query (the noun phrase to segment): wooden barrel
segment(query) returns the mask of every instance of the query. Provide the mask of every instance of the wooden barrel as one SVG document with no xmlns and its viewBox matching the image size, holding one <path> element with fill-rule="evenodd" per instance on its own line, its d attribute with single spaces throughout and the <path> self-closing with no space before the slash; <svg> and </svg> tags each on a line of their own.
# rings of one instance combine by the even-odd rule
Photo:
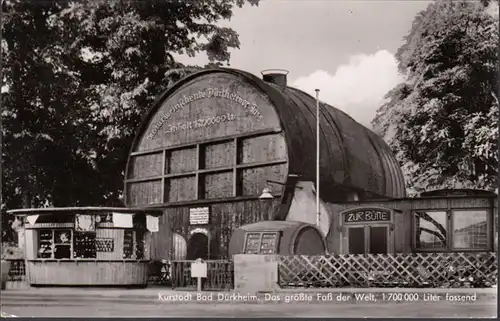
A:
<svg viewBox="0 0 500 321">
<path fill-rule="evenodd" d="M 210 244 L 206 245 L 210 259 L 219 259 L 227 257 L 228 242 L 233 231 L 241 225 L 267 220 L 285 220 L 296 181 L 315 181 L 316 169 L 316 103 L 313 97 L 297 89 L 286 87 L 286 76 L 266 76 L 267 82 L 246 72 L 233 69 L 208 69 L 190 75 L 161 94 L 143 119 L 132 145 L 126 170 L 125 185 L 125 202 L 127 206 L 158 207 L 166 210 L 160 221 L 160 231 L 152 240 L 155 253 L 172 252 L 173 244 L 172 233 L 178 233 L 188 240 L 195 229 L 204 229 Z M 325 202 L 345 201 L 355 192 L 360 200 L 376 197 L 401 197 L 405 195 L 403 176 L 396 160 L 382 139 L 341 111 L 329 105 L 320 103 L 321 199 Z M 279 182 L 271 186 L 272 201 L 262 202 L 258 199 L 264 188 L 269 187 L 269 181 Z"/>
<path fill-rule="evenodd" d="M 292 255 L 324 255 L 327 251 L 326 243 L 320 230 L 315 226 L 304 222 L 288 221 L 264 221 L 242 226 L 235 231 L 232 236 L 229 245 L 229 255 L 242 254 L 269 254 Z"/>
</svg>

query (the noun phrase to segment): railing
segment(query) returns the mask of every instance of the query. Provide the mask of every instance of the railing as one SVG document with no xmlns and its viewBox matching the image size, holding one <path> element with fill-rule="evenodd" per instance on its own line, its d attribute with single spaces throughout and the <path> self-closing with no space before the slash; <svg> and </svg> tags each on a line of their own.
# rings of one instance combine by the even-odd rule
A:
<svg viewBox="0 0 500 321">
<path fill-rule="evenodd" d="M 148 271 L 148 284 L 169 286 L 172 285 L 171 280 L 171 262 L 169 261 L 164 262 L 158 261 L 153 261 L 149 264 Z"/>
<path fill-rule="evenodd" d="M 203 290 L 229 290 L 234 288 L 234 266 L 232 261 L 226 260 L 207 260 L 207 278 L 203 280 Z M 191 264 L 195 261 L 185 260 L 180 260 L 178 261 L 171 261 L 171 283 L 173 288 L 197 288 L 197 279 L 191 277 Z"/>
<path fill-rule="evenodd" d="M 278 266 L 280 287 L 490 287 L 497 284 L 497 253 L 483 252 L 479 253 L 467 252 L 453 253 L 422 253 L 371 255 L 290 256 L 280 256 Z"/>
<path fill-rule="evenodd" d="M 25 260 L 23 259 L 6 259 L 6 261 L 10 262 L 10 267 L 8 275 L 7 281 L 12 282 L 25 282 L 26 280 L 26 275 Z"/>
</svg>

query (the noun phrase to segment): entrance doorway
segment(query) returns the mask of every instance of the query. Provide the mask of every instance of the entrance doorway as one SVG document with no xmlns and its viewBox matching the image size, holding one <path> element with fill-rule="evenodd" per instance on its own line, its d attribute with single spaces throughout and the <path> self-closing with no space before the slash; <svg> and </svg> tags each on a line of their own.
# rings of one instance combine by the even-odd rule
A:
<svg viewBox="0 0 500 321">
<path fill-rule="evenodd" d="M 195 260 L 199 258 L 204 259 L 202 260 L 207 260 L 209 255 L 209 239 L 207 235 L 203 233 L 194 233 L 190 238 L 188 242 L 187 249 L 187 255 L 186 260 Z"/>
<path fill-rule="evenodd" d="M 375 226 L 353 226 L 347 228 L 348 240 L 348 254 L 387 254 L 390 250 L 390 240 L 389 236 L 390 230 L 388 225 L 379 225 Z"/>
</svg>

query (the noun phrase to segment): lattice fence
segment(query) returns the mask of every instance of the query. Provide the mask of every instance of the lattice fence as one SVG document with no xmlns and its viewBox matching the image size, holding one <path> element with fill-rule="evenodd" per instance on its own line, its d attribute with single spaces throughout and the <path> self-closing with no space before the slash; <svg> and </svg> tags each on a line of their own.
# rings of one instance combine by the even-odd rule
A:
<svg viewBox="0 0 500 321">
<path fill-rule="evenodd" d="M 305 256 L 281 256 L 278 267 L 279 273 L 279 282 L 281 287 L 437 287 L 490 287 L 497 284 L 497 253 L 483 252 L 479 253 L 455 252 L 453 253 L 430 253 L 351 255 Z"/>
</svg>

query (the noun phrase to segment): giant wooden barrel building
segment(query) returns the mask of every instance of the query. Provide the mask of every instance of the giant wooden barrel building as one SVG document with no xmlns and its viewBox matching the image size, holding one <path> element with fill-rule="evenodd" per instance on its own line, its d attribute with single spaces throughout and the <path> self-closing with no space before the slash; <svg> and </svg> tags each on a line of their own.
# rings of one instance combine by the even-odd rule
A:
<svg viewBox="0 0 500 321">
<path fill-rule="evenodd" d="M 229 69 L 209 69 L 192 74 L 162 93 L 145 117 L 132 145 L 126 172 L 125 199 L 127 206 L 156 207 L 164 209 L 164 214 L 160 219 L 160 233 L 154 233 L 152 243 L 152 255 L 158 258 L 175 258 L 174 235 L 184 236 L 187 246 L 187 258 L 203 257 L 213 259 L 227 257 L 230 235 L 239 226 L 264 220 L 295 220 L 313 223 L 316 219 L 313 187 L 316 169 L 316 99 L 301 91 L 286 86 L 286 74 L 266 73 L 262 79 L 244 71 Z M 325 203 L 355 199 L 399 198 L 405 196 L 404 181 L 399 165 L 383 140 L 338 109 L 322 103 L 320 107 L 320 138 L 321 198 Z M 266 186 L 270 187 L 275 199 L 263 201 L 258 198 Z M 324 234 L 337 232 L 329 230 L 330 223 L 325 223 Z M 301 201 L 293 205 L 300 195 Z"/>
</svg>

